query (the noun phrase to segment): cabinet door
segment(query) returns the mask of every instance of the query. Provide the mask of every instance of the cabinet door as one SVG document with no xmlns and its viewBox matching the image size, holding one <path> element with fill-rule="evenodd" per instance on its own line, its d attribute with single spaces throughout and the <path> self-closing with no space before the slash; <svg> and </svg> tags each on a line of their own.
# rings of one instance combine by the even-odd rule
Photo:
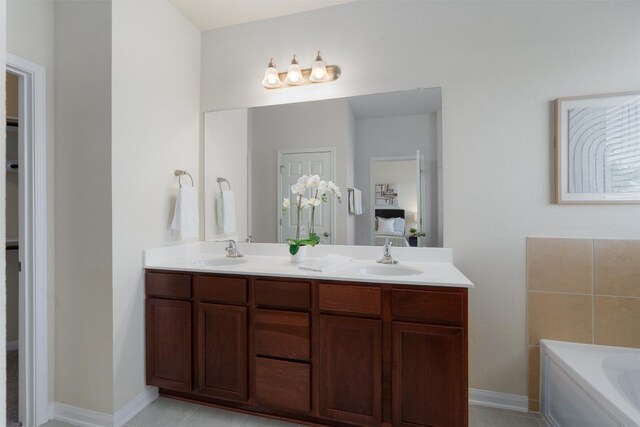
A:
<svg viewBox="0 0 640 427">
<path fill-rule="evenodd" d="M 217 397 L 240 401 L 247 401 L 247 308 L 215 304 L 197 303 L 198 317 L 197 331 L 198 349 L 198 388 L 200 392 Z"/>
<path fill-rule="evenodd" d="M 146 362 L 147 384 L 174 390 L 191 391 L 191 302 L 149 298 L 146 301 Z"/>
<path fill-rule="evenodd" d="M 327 418 L 371 426 L 381 425 L 381 390 L 382 372 L 381 349 L 381 321 L 368 319 L 321 315 L 319 323 L 320 329 L 320 366 L 319 371 L 320 415 Z"/>
<path fill-rule="evenodd" d="M 393 369 L 392 376 L 393 426 L 443 426 L 467 426 L 466 368 L 464 364 L 464 336 L 462 328 L 393 322 Z"/>
</svg>

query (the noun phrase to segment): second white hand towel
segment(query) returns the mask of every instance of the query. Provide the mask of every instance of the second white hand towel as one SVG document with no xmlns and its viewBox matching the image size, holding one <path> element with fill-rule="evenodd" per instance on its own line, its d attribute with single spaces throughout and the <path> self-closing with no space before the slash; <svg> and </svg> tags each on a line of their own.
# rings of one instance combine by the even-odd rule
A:
<svg viewBox="0 0 640 427">
<path fill-rule="evenodd" d="M 355 215 L 360 215 L 364 213 L 363 211 L 362 200 L 362 194 L 360 190 L 355 188 L 353 193 L 354 199 L 354 211 Z"/>
<path fill-rule="evenodd" d="M 218 226 L 221 232 L 226 234 L 229 233 L 233 233 L 236 231 L 235 216 L 235 196 L 232 190 L 221 191 L 218 201 L 217 211 L 218 215 Z"/>
<path fill-rule="evenodd" d="M 199 221 L 198 208 L 197 191 L 195 187 L 190 187 L 184 186 L 179 188 L 175 208 L 174 214 L 171 226 L 172 230 L 180 232 L 180 237 L 184 239 L 189 238 L 198 237 L 199 231 Z"/>
</svg>

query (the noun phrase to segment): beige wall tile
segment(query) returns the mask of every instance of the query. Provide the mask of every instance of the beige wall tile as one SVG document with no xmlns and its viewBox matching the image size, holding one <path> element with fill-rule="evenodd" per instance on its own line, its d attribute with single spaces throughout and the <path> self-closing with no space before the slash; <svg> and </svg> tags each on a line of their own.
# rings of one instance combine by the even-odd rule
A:
<svg viewBox="0 0 640 427">
<path fill-rule="evenodd" d="M 529 345 L 539 345 L 539 339 L 551 339 L 575 342 L 592 343 L 592 297 L 588 295 L 579 295 L 537 292 L 528 292 Z"/>
<path fill-rule="evenodd" d="M 602 295 L 631 296 L 640 297 L 640 240 L 594 240 L 594 293 Z"/>
<path fill-rule="evenodd" d="M 539 385 L 540 363 L 540 346 L 531 346 L 530 344 L 528 353 L 529 355 L 529 364 L 528 387 L 528 395 L 529 399 L 539 400 Z"/>
<path fill-rule="evenodd" d="M 529 403 L 528 407 L 529 411 L 534 412 L 538 412 L 540 411 L 539 400 L 529 399 Z"/>
<path fill-rule="evenodd" d="M 529 290 L 577 293 L 592 293 L 592 240 L 588 239 L 527 238 L 527 263 L 528 285 Z"/>
<path fill-rule="evenodd" d="M 594 297 L 594 298 L 594 328 L 595 344 L 631 347 L 640 347 L 640 298 L 610 297 Z"/>
</svg>

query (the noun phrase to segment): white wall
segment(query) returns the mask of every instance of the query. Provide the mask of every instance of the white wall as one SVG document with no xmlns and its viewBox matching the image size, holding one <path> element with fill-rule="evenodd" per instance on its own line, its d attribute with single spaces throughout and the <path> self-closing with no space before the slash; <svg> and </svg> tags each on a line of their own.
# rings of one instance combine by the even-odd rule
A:
<svg viewBox="0 0 640 427">
<path fill-rule="evenodd" d="M 341 186 L 343 205 L 346 205 L 346 245 L 355 245 L 357 237 L 356 234 L 356 223 L 358 216 L 349 213 L 348 208 L 348 188 L 352 188 L 356 186 L 355 181 L 356 131 L 356 119 L 352 109 L 348 107 L 344 113 L 347 115 L 346 120 L 347 135 L 346 160 L 347 169 L 346 172 L 346 182 Z"/>
<path fill-rule="evenodd" d="M 55 364 L 54 349 L 55 323 L 55 264 L 54 237 L 55 233 L 54 196 L 54 46 L 54 3 L 50 0 L 34 0 L 30 1 L 14 0 L 7 1 L 7 24 L 6 28 L 7 42 L 7 51 L 29 61 L 45 67 L 46 73 L 46 133 L 47 181 L 48 219 L 48 251 L 49 261 L 47 282 L 48 280 L 49 374 L 49 399 L 53 401 L 54 391 Z"/>
<path fill-rule="evenodd" d="M 356 184 L 362 192 L 362 198 L 365 213 L 357 217 L 356 221 L 358 244 L 366 245 L 370 243 L 371 230 L 373 226 L 371 222 L 373 217 L 370 211 L 370 158 L 375 157 L 402 156 L 415 156 L 418 149 L 424 160 L 424 177 L 425 187 L 423 205 L 423 229 L 427 234 L 425 241 L 426 246 L 437 246 L 437 190 L 438 186 L 437 173 L 437 137 L 436 133 L 437 125 L 437 119 L 436 114 L 422 114 L 418 115 L 364 119 L 356 120 L 356 159 L 355 168 Z M 415 162 L 411 171 L 415 172 Z"/>
<path fill-rule="evenodd" d="M 186 170 L 193 175 L 198 186 L 200 133 L 200 32 L 167 1 L 115 1 L 113 5 L 112 126 L 111 168 L 113 231 L 113 245 L 111 253 L 113 258 L 113 410 L 118 410 L 145 389 L 144 312 L 144 288 L 142 258 L 142 249 L 175 243 L 168 230 L 179 180 L 173 174 L 174 169 Z"/>
<path fill-rule="evenodd" d="M 55 131 L 57 143 L 55 153 L 56 230 L 55 249 L 56 258 L 55 387 L 55 398 L 57 402 L 105 413 L 111 413 L 113 397 L 112 315 L 111 132 L 111 2 L 96 2 L 55 1 Z"/>
<path fill-rule="evenodd" d="M 6 297 L 4 292 L 0 292 L 0 343 L 6 342 Z M 0 402 L 6 402 L 6 358 L 0 358 L 0 389 Z M 0 64 L 6 64 L 6 45 L 5 32 L 0 30 Z M 6 4 L 5 0 L 0 0 L 0 29 L 5 28 L 6 22 Z M 5 100 L 5 78 L 4 65 L 2 65 L 0 76 L 0 100 Z M 4 209 L 0 209 L 0 239 L 5 239 L 5 216 Z M 0 133 L 0 158 L 5 158 L 5 133 Z M 4 190 L 5 184 L 4 177 L 0 177 L 0 200 L 4 200 L 5 195 Z M 6 121 L 5 109 L 6 107 L 4 102 L 0 102 L 0 120 Z M 6 419 L 6 405 L 0 405 L 0 420 Z M 4 277 L 5 273 L 5 260 L 0 260 L 0 277 Z"/>
<path fill-rule="evenodd" d="M 250 120 L 251 112 L 247 109 L 239 109 L 208 113 L 204 114 L 204 208 L 205 240 L 213 240 L 232 239 L 244 241 L 249 234 L 247 229 L 248 221 L 248 165 L 247 161 Z M 224 233 L 218 225 L 216 210 L 220 189 L 228 190 L 229 185 L 234 192 L 236 231 L 232 233 Z M 217 177 L 225 177 L 229 183 L 223 182 L 220 186 L 217 182 Z"/>
<path fill-rule="evenodd" d="M 335 182 L 342 189 L 344 202 L 336 205 L 336 229 L 335 244 L 347 244 L 347 238 L 354 233 L 348 230 L 348 217 L 346 197 L 346 188 L 354 184 L 347 179 L 354 165 L 348 163 L 353 149 L 353 114 L 347 100 L 339 99 L 325 102 L 306 103 L 294 106 L 281 106 L 266 108 L 257 108 L 252 110 L 252 139 L 251 143 L 252 173 L 252 195 L 254 202 L 252 206 L 252 232 L 256 242 L 277 242 L 277 225 L 280 202 L 277 198 L 277 150 L 291 148 L 309 148 L 336 147 Z"/>
<path fill-rule="evenodd" d="M 478 286 L 470 292 L 470 387 L 522 395 L 527 392 L 525 237 L 531 235 L 625 238 L 640 238 L 640 206 L 559 206 L 552 203 L 554 197 L 552 100 L 558 97 L 636 90 L 640 87 L 640 25 L 640 2 L 464 2 L 364 1 L 301 14 L 209 31 L 203 34 L 202 111 L 206 111 L 428 87 L 442 87 L 444 211 L 444 245 L 453 248 L 456 265 Z M 259 83 L 268 59 L 273 56 L 281 68 L 294 51 L 306 65 L 319 47 L 328 62 L 341 65 L 343 74 L 337 82 L 267 92 Z"/>
</svg>

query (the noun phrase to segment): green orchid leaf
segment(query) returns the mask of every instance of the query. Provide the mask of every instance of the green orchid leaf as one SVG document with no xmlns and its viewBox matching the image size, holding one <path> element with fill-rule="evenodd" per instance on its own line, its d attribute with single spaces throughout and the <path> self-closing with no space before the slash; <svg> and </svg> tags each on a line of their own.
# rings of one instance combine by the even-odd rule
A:
<svg viewBox="0 0 640 427">
<path fill-rule="evenodd" d="M 290 244 L 289 249 L 289 251 L 292 256 L 296 255 L 296 254 L 299 250 L 299 245 L 295 244 Z"/>
</svg>

